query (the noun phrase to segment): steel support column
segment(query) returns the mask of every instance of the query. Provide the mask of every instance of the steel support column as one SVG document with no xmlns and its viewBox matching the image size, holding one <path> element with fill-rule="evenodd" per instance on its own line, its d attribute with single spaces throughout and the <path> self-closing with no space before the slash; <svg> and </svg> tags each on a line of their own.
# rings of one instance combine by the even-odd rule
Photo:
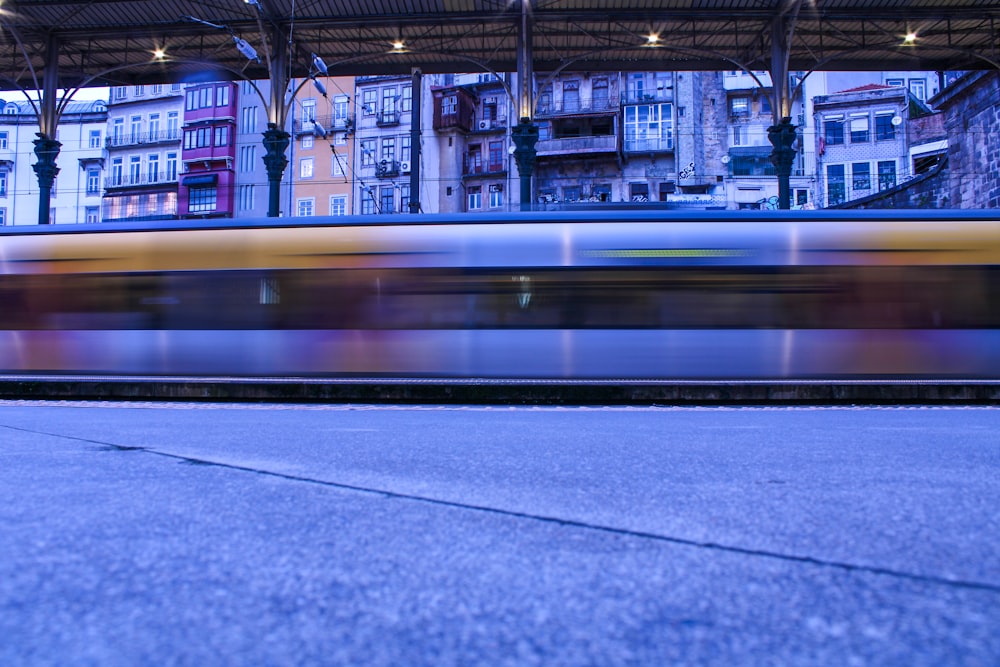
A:
<svg viewBox="0 0 1000 667">
<path fill-rule="evenodd" d="M 521 0 L 521 17 L 518 34 L 517 71 L 517 100 L 519 124 L 511 128 L 511 138 L 515 145 L 514 156 L 518 166 L 520 185 L 520 210 L 525 211 L 531 210 L 533 200 L 531 182 L 537 155 L 535 147 L 538 140 L 538 127 L 533 123 L 534 107 L 534 81 L 532 44 L 533 24 L 531 0 Z"/>
<path fill-rule="evenodd" d="M 770 72 L 772 83 L 772 108 L 774 123 L 768 130 L 768 137 L 773 147 L 770 159 L 776 168 L 779 194 L 778 208 L 785 210 L 790 209 L 790 176 L 796 152 L 792 145 L 795 139 L 795 125 L 791 123 L 792 101 L 790 92 L 788 66 L 792 39 L 801 0 L 791 0 L 781 14 L 773 19 L 771 26 L 771 61 Z"/>
<path fill-rule="evenodd" d="M 289 107 L 293 104 L 294 96 L 286 97 L 290 82 L 288 63 L 288 38 L 281 29 L 274 27 L 270 29 L 269 40 L 262 27 L 261 36 L 264 42 L 269 74 L 270 94 L 270 102 L 268 106 L 268 129 L 263 132 L 263 143 L 265 150 L 264 162 L 268 176 L 269 187 L 268 194 L 268 217 L 278 217 L 280 213 L 280 187 L 284 172 L 288 164 L 286 152 L 290 143 L 290 134 L 284 129 L 287 123 Z M 268 49 L 268 40 L 273 47 Z"/>
<path fill-rule="evenodd" d="M 58 79 L 58 41 L 54 35 L 50 35 L 47 42 L 39 112 L 39 131 L 34 142 L 34 151 L 39 160 L 32 167 L 36 174 L 39 186 L 38 224 L 50 224 L 51 193 L 55 178 L 59 171 L 56 161 L 62 144 L 55 139 L 58 120 L 57 101 Z"/>
<path fill-rule="evenodd" d="M 422 81 L 422 73 L 420 69 L 412 68 L 412 100 L 410 142 L 411 151 L 410 156 L 410 196 L 408 205 L 409 213 L 416 214 L 420 212 L 420 152 Z"/>
</svg>

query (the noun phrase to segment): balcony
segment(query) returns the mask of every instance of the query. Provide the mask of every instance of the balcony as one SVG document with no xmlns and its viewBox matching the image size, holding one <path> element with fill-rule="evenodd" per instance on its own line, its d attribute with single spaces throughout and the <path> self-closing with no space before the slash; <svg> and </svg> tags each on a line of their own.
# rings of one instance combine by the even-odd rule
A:
<svg viewBox="0 0 1000 667">
<path fill-rule="evenodd" d="M 624 143 L 624 151 L 627 153 L 648 153 L 673 152 L 674 148 L 674 142 L 672 137 L 652 137 L 654 138 L 634 139 L 626 139 Z"/>
<path fill-rule="evenodd" d="M 105 148 L 109 149 L 143 145 L 150 145 L 166 143 L 178 143 L 182 136 L 180 128 L 177 129 L 164 131 L 140 133 L 130 133 L 126 135 L 116 136 L 108 136 L 105 140 Z"/>
<path fill-rule="evenodd" d="M 618 149 L 618 137 L 613 135 L 605 136 L 590 136 L 540 140 L 536 146 L 538 157 L 569 154 L 589 154 L 616 153 Z"/>
<path fill-rule="evenodd" d="M 165 185 L 175 184 L 179 181 L 176 173 L 171 176 L 164 172 L 151 177 L 148 173 L 133 175 L 123 174 L 119 176 L 109 176 L 104 178 L 104 184 L 106 189 Z"/>
<path fill-rule="evenodd" d="M 343 132 L 353 130 L 353 117 L 337 117 L 330 115 L 316 117 L 316 120 L 305 121 L 298 119 L 293 119 L 292 124 L 292 132 L 297 136 L 304 134 L 312 133 L 321 136 L 326 136 L 335 131 Z"/>
<path fill-rule="evenodd" d="M 398 177 L 402 171 L 400 162 L 393 160 L 382 160 L 375 164 L 376 177 L 381 179 Z"/>
<path fill-rule="evenodd" d="M 463 162 L 463 177 L 474 176 L 484 176 L 506 174 L 506 165 L 502 162 L 493 162 L 495 163 L 484 162 L 476 156 L 466 155 Z"/>
<path fill-rule="evenodd" d="M 483 133 L 502 132 L 506 130 L 507 124 L 507 118 L 502 118 L 482 119 L 475 121 L 472 131 L 478 133 Z"/>
<path fill-rule="evenodd" d="M 623 97 L 622 103 L 630 105 L 637 104 L 649 104 L 668 103 L 673 101 L 673 88 L 665 88 L 652 91 L 641 90 L 643 91 L 634 90 L 628 91 Z"/>
<path fill-rule="evenodd" d="M 376 125 L 379 127 L 387 127 L 396 126 L 400 124 L 402 112 L 398 110 L 384 110 L 376 113 Z"/>
<path fill-rule="evenodd" d="M 588 114 L 612 114 L 617 113 L 619 105 L 617 99 L 599 97 L 594 99 L 549 101 L 540 101 L 537 108 L 536 117 Z"/>
</svg>

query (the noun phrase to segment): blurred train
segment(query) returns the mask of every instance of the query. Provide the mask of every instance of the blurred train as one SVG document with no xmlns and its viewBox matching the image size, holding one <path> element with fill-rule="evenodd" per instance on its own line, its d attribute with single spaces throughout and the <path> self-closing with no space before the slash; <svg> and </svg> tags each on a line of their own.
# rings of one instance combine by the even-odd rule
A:
<svg viewBox="0 0 1000 667">
<path fill-rule="evenodd" d="M 379 377 L 613 379 L 1000 378 L 1000 225 L 992 212 L 944 211 L 856 212 L 697 212 L 612 210 L 465 216 L 401 216 L 14 227 L 0 229 L 0 373 L 273 377 Z"/>
</svg>

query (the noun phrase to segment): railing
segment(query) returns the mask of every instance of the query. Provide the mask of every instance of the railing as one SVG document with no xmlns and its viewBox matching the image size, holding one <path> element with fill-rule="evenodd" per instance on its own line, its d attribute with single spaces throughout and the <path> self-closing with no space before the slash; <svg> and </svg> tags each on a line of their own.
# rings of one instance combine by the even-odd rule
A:
<svg viewBox="0 0 1000 667">
<path fill-rule="evenodd" d="M 353 117 L 335 117 L 331 115 L 319 116 L 314 120 L 306 121 L 299 119 L 293 119 L 292 126 L 293 133 L 298 134 L 309 132 L 314 132 L 317 124 L 321 126 L 327 134 L 333 131 L 344 131 L 353 128 Z"/>
<path fill-rule="evenodd" d="M 135 133 L 119 136 L 108 136 L 105 140 L 105 147 L 109 149 L 123 147 L 146 144 L 153 144 L 169 142 L 179 142 L 182 135 L 180 128 L 175 130 L 171 130 L 155 132 Z"/>
<path fill-rule="evenodd" d="M 624 144 L 624 148 L 625 152 L 638 152 L 642 153 L 659 152 L 669 152 L 674 150 L 674 142 L 672 137 L 655 137 L 657 138 L 635 139 L 625 139 Z"/>
<path fill-rule="evenodd" d="M 376 177 L 381 178 L 392 178 L 398 176 L 400 172 L 400 163 L 396 161 L 383 160 L 375 164 Z"/>
<path fill-rule="evenodd" d="M 507 117 L 498 117 L 500 118 L 482 119 L 474 121 L 472 131 L 477 132 L 491 132 L 504 130 L 507 126 Z"/>
<path fill-rule="evenodd" d="M 674 98 L 672 89 L 658 89 L 654 91 L 628 91 L 622 96 L 622 104 L 645 104 L 667 102 L 672 102 Z"/>
<path fill-rule="evenodd" d="M 495 174 L 500 174 L 506 172 L 506 167 L 502 162 L 496 163 L 483 162 L 481 159 L 476 159 L 466 155 L 464 159 L 463 168 L 463 176 Z"/>
<path fill-rule="evenodd" d="M 132 187 L 175 183 L 179 180 L 176 174 L 171 177 L 166 173 L 160 173 L 151 178 L 149 174 L 147 173 L 134 176 L 125 174 L 116 177 L 115 175 L 105 177 L 104 184 L 106 188 Z"/>
<path fill-rule="evenodd" d="M 399 125 L 402 113 L 400 110 L 388 110 L 379 112 L 376 116 L 376 126 L 383 127 Z"/>
<path fill-rule="evenodd" d="M 594 136 L 541 140 L 536 144 L 536 149 L 539 154 L 551 154 L 577 152 L 582 153 L 590 153 L 613 152 L 617 150 L 618 146 L 617 136 L 612 135 Z"/>
<path fill-rule="evenodd" d="M 537 108 L 536 116 L 545 116 L 586 113 L 614 113 L 618 110 L 619 104 L 617 99 L 599 97 L 592 99 L 568 100 L 540 102 Z"/>
</svg>

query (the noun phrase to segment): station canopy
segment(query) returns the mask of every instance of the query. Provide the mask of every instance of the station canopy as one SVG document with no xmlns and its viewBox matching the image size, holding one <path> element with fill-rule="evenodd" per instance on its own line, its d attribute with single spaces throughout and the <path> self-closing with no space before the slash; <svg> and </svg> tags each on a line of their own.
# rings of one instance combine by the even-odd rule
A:
<svg viewBox="0 0 1000 667">
<path fill-rule="evenodd" d="M 789 59 L 787 71 L 834 70 L 962 70 L 994 68 L 1000 59 L 1000 2 L 975 0 L 522 0 L 462 0 L 1 0 L 0 87 L 39 90 L 48 63 L 57 63 L 58 87 L 122 85 L 187 81 L 196 77 L 268 79 L 269 67 L 282 66 L 292 78 L 315 73 L 316 54 L 331 75 L 407 74 L 417 67 L 425 73 L 518 71 L 519 35 L 528 35 L 534 71 L 768 70 L 775 56 L 771 45 L 780 40 Z"/>
</svg>

